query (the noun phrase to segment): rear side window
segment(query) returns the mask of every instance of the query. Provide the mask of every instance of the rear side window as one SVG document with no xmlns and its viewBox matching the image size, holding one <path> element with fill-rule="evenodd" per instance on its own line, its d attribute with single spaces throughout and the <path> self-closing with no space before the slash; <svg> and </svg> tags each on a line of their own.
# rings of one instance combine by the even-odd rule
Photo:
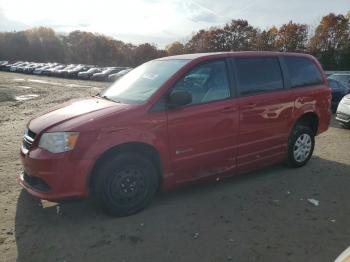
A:
<svg viewBox="0 0 350 262">
<path fill-rule="evenodd" d="M 292 88 L 313 85 L 317 85 L 323 83 L 322 78 L 320 72 L 316 66 L 310 59 L 303 57 L 297 57 L 286 56 L 284 59 L 288 70 Z"/>
<path fill-rule="evenodd" d="M 279 63 L 278 58 L 274 57 L 251 57 L 247 58 L 236 58 L 235 60 L 239 85 L 239 90 L 241 95 L 247 95 L 267 92 L 275 90 L 283 89 L 283 79 Z"/>
</svg>

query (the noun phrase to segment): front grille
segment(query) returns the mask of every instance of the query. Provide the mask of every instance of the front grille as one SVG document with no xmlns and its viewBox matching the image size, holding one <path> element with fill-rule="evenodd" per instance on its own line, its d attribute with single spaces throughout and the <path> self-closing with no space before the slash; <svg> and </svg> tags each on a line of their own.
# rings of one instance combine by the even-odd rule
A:
<svg viewBox="0 0 350 262">
<path fill-rule="evenodd" d="M 28 185 L 32 188 L 38 191 L 45 192 L 49 192 L 50 190 L 50 188 L 48 184 L 42 179 L 38 177 L 30 176 L 25 173 L 23 173 L 23 179 L 27 185 Z"/>
<path fill-rule="evenodd" d="M 35 138 L 36 134 L 30 130 L 28 129 L 26 129 L 23 137 L 23 142 L 22 147 L 23 145 L 23 149 L 28 150 L 30 150 Z"/>
</svg>

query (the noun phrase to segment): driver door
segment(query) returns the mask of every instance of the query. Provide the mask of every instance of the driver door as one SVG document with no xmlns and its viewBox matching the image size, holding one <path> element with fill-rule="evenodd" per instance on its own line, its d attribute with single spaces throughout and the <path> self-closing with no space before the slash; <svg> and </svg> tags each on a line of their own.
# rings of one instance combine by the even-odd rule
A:
<svg viewBox="0 0 350 262">
<path fill-rule="evenodd" d="M 197 179 L 228 171 L 234 170 L 236 166 L 236 141 L 238 133 L 238 106 L 236 101 L 232 97 L 231 85 L 229 80 L 227 66 L 225 60 L 217 60 L 203 63 L 196 66 L 182 77 L 173 87 L 171 91 L 186 90 L 192 94 L 192 103 L 185 106 L 170 109 L 167 111 L 168 131 L 170 154 L 175 181 L 180 182 Z"/>
</svg>

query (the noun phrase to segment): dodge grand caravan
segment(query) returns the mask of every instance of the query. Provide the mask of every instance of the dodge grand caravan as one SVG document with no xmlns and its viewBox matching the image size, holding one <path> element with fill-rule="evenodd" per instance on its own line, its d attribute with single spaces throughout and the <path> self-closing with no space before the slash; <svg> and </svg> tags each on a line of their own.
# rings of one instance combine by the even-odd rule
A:
<svg viewBox="0 0 350 262">
<path fill-rule="evenodd" d="M 72 101 L 55 108 L 29 121 L 24 136 L 20 154 L 24 171 L 19 177 L 20 184 L 33 195 L 42 199 L 53 200 L 94 195 L 108 211 L 117 216 L 129 215 L 142 209 L 151 201 L 158 189 L 167 190 L 188 182 L 198 180 L 223 178 L 275 163 L 285 161 L 290 167 L 300 167 L 307 163 L 313 153 L 315 136 L 327 130 L 330 120 L 331 93 L 320 65 L 316 59 L 309 55 L 271 52 L 227 52 L 225 53 L 193 54 L 160 58 L 141 65 L 120 79 L 102 93 L 88 99 Z"/>
</svg>

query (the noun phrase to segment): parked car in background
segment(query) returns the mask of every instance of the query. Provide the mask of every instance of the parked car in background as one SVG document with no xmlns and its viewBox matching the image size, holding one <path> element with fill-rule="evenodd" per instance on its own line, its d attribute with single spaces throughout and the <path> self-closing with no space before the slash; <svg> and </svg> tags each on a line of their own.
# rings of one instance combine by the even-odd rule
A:
<svg viewBox="0 0 350 262">
<path fill-rule="evenodd" d="M 91 194 L 113 215 L 124 216 L 138 212 L 149 204 L 159 189 L 167 190 L 197 180 L 220 179 L 284 161 L 291 167 L 300 167 L 306 164 L 312 156 L 315 143 L 315 136 L 327 131 L 331 117 L 330 106 L 332 94 L 319 62 L 313 56 L 302 54 L 270 52 L 224 52 L 205 54 L 192 54 L 160 58 L 146 63 L 131 71 L 97 97 L 66 103 L 29 121 L 25 131 L 20 156 L 24 171 L 19 177 L 20 184 L 31 194 L 42 199 L 57 200 L 72 197 L 85 197 Z"/>
<path fill-rule="evenodd" d="M 118 72 L 122 70 L 123 70 L 123 68 L 117 67 L 109 67 L 111 68 L 106 68 L 106 69 L 99 73 L 96 73 L 92 75 L 91 80 L 100 81 L 107 81 L 110 74 L 113 74 Z"/>
<path fill-rule="evenodd" d="M 331 75 L 330 74 L 329 79 L 333 79 L 338 81 L 341 82 L 341 83 L 349 88 L 350 88 L 350 73 L 336 73 Z"/>
<path fill-rule="evenodd" d="M 70 78 L 74 78 L 74 79 L 78 77 L 78 73 L 88 70 L 88 69 L 92 67 L 91 66 L 83 65 L 77 65 L 77 66 L 69 70 L 68 71 L 68 77 Z"/>
<path fill-rule="evenodd" d="M 42 66 L 38 67 L 34 69 L 33 74 L 37 75 L 41 75 L 43 74 L 45 70 L 49 69 L 57 65 L 57 63 L 47 63 L 49 64 L 45 64 Z"/>
<path fill-rule="evenodd" d="M 341 82 L 337 81 L 338 80 L 331 79 L 329 78 L 328 80 L 330 88 L 331 88 L 332 92 L 332 103 L 331 108 L 332 106 L 332 112 L 335 113 L 337 109 L 339 103 L 345 95 L 347 95 L 350 91 L 350 89 Z"/>
<path fill-rule="evenodd" d="M 78 78 L 81 79 L 86 80 L 90 79 L 93 74 L 98 73 L 102 71 L 102 69 L 97 67 L 93 67 L 86 71 L 79 72 L 78 74 Z"/>
<path fill-rule="evenodd" d="M 8 63 L 8 64 L 4 66 L 3 70 L 6 71 L 10 71 L 11 67 L 15 65 L 15 64 L 19 62 L 11 62 L 13 63 Z"/>
<path fill-rule="evenodd" d="M 50 76 L 54 76 L 55 72 L 66 67 L 65 65 L 59 64 L 60 65 L 56 65 L 47 69 L 43 70 L 42 75 Z"/>
<path fill-rule="evenodd" d="M 68 75 L 68 71 L 74 68 L 75 67 L 77 66 L 73 64 L 69 64 L 71 65 L 66 65 L 64 68 L 60 69 L 55 69 L 53 72 L 53 76 L 60 77 L 67 77 Z"/>
<path fill-rule="evenodd" d="M 15 70 L 14 68 L 18 65 L 24 62 L 22 62 L 22 61 L 20 62 L 16 62 L 9 64 L 5 66 L 7 70 L 5 71 L 14 72 Z"/>
<path fill-rule="evenodd" d="M 7 71 L 21 73 L 40 75 L 48 76 L 52 76 L 77 79 L 91 79 L 101 81 L 106 81 L 110 79 L 108 78 L 111 74 L 115 74 L 121 71 L 124 71 L 119 74 L 111 77 L 111 81 L 125 74 L 130 70 L 125 71 L 122 70 L 129 69 L 128 67 L 97 67 L 92 65 L 78 64 L 72 64 L 46 63 L 42 63 L 23 61 L 18 61 L 11 63 L 7 61 L 0 61 L 0 71 Z"/>
<path fill-rule="evenodd" d="M 340 124 L 342 127 L 350 129 L 350 94 L 344 96 L 340 102 L 337 109 L 336 115 L 336 119 Z"/>
<path fill-rule="evenodd" d="M 11 67 L 13 63 L 9 62 L 7 64 L 3 64 L 1 67 L 1 70 L 4 71 L 10 71 L 10 67 Z"/>
<path fill-rule="evenodd" d="M 128 69 L 121 70 L 121 71 L 117 73 L 111 74 L 108 76 L 108 81 L 113 82 L 120 78 L 121 77 L 125 75 L 133 69 L 131 68 L 126 68 Z"/>
<path fill-rule="evenodd" d="M 50 67 L 50 65 L 46 64 L 45 65 L 38 67 L 33 70 L 32 74 L 37 75 L 41 75 L 43 70 L 44 70 Z"/>
<path fill-rule="evenodd" d="M 18 62 L 12 65 L 11 66 L 9 69 L 10 72 L 16 72 L 21 71 L 19 70 L 29 64 L 28 62 Z"/>
<path fill-rule="evenodd" d="M 44 64 L 42 63 L 35 63 L 31 65 L 26 67 L 24 70 L 24 73 L 28 74 L 32 74 L 35 69 L 38 68 L 42 67 Z"/>
<path fill-rule="evenodd" d="M 1 71 L 5 71 L 6 70 L 7 66 L 9 63 L 8 61 L 0 61 L 0 69 Z"/>
<path fill-rule="evenodd" d="M 21 64 L 16 67 L 16 71 L 15 72 L 19 73 L 23 73 L 26 67 L 31 66 L 32 64 L 31 62 L 27 62 L 22 64 Z"/>
<path fill-rule="evenodd" d="M 25 66 L 21 67 L 17 70 L 17 72 L 22 73 L 26 73 L 30 71 L 28 70 L 37 64 L 35 63 L 30 63 Z"/>
</svg>

